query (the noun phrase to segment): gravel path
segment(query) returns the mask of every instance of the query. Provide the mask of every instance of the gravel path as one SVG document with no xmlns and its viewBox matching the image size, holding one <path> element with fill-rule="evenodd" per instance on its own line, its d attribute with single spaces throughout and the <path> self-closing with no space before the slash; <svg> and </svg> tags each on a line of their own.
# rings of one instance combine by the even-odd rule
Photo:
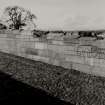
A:
<svg viewBox="0 0 105 105">
<path fill-rule="evenodd" d="M 21 81 L 30 85 L 36 88 L 42 89 L 50 94 L 68 102 L 70 102 L 77 105 L 105 105 L 105 78 L 103 77 L 96 77 L 96 76 L 80 72 L 75 70 L 65 69 L 62 67 L 55 66 L 37 61 L 34 61 L 20 57 L 0 52 L 0 71 L 4 72 L 10 75 L 11 75 L 11 77 Z"/>
</svg>

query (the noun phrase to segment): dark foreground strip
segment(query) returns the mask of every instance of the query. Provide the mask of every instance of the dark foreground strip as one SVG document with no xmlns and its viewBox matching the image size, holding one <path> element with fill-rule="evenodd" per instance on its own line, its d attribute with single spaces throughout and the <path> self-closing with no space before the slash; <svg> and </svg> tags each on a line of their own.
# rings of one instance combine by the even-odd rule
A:
<svg viewBox="0 0 105 105">
<path fill-rule="evenodd" d="M 36 88 L 30 86 L 14 79 L 10 76 L 2 72 L 0 72 L 0 105 L 12 105 L 10 104 L 17 105 L 25 104 L 34 105 L 72 105 L 72 104 L 65 102 L 53 97 L 48 95 L 46 92 Z"/>
</svg>

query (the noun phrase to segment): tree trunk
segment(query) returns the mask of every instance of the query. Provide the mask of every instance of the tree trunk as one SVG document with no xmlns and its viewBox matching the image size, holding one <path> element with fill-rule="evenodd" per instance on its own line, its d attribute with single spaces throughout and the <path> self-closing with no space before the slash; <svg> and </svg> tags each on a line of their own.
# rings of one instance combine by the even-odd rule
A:
<svg viewBox="0 0 105 105">
<path fill-rule="evenodd" d="M 20 29 L 20 25 L 19 24 L 15 24 L 14 27 L 15 30 L 19 30 Z"/>
</svg>

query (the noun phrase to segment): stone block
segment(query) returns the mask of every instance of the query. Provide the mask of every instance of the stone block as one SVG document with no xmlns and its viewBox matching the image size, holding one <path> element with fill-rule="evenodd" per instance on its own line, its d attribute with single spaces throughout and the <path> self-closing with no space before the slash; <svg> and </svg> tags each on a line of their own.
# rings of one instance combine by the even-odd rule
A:
<svg viewBox="0 0 105 105">
<path fill-rule="evenodd" d="M 92 73 L 93 75 L 105 77 L 105 67 L 101 67 L 95 66 L 91 69 L 92 71 Z"/>
<path fill-rule="evenodd" d="M 56 52 L 62 52 L 63 50 L 63 46 L 53 45 L 48 45 L 48 49 Z"/>
<path fill-rule="evenodd" d="M 69 55 L 70 56 L 66 56 L 65 60 L 68 62 L 72 62 L 77 63 L 84 64 L 85 60 L 84 62 L 84 57 L 77 56 Z"/>
<path fill-rule="evenodd" d="M 105 67 L 105 60 L 103 59 L 95 59 L 94 57 L 93 62 L 93 64 L 94 66 Z"/>
<path fill-rule="evenodd" d="M 84 64 L 86 64 L 92 66 L 94 65 L 94 58 L 92 58 L 84 57 Z"/>
<path fill-rule="evenodd" d="M 60 63 L 59 60 L 55 59 L 53 61 L 53 65 L 59 66 Z"/>
<path fill-rule="evenodd" d="M 31 55 L 38 55 L 38 49 L 28 48 L 26 48 L 25 53 Z"/>
<path fill-rule="evenodd" d="M 36 42 L 35 45 L 35 49 L 47 49 L 47 43 Z"/>
<path fill-rule="evenodd" d="M 52 44 L 59 45 L 64 45 L 63 41 L 52 40 Z"/>
<path fill-rule="evenodd" d="M 49 58 L 47 57 L 36 56 L 38 55 L 34 56 L 36 55 L 28 55 L 27 58 L 38 61 L 43 61 L 41 62 L 49 63 Z"/>
<path fill-rule="evenodd" d="M 38 55 L 44 57 L 49 57 L 50 55 L 48 54 L 50 54 L 48 50 L 46 49 L 39 49 L 38 51 Z"/>
<path fill-rule="evenodd" d="M 0 34 L 0 38 L 7 38 L 7 34 Z"/>
<path fill-rule="evenodd" d="M 62 53 L 68 56 L 72 55 L 70 56 L 76 56 L 77 54 L 77 52 L 76 51 L 68 50 L 69 51 L 65 51 L 63 52 L 62 50 Z"/>
<path fill-rule="evenodd" d="M 57 53 L 51 50 L 49 50 L 48 53 L 49 58 L 54 59 L 56 59 L 57 55 Z"/>
<path fill-rule="evenodd" d="M 72 68 L 75 70 L 77 70 L 85 73 L 92 74 L 92 70 L 91 67 L 93 66 L 85 65 L 86 64 L 73 63 Z"/>
<path fill-rule="evenodd" d="M 60 61 L 60 66 L 68 69 L 72 69 L 72 62 L 62 61 Z"/>
</svg>

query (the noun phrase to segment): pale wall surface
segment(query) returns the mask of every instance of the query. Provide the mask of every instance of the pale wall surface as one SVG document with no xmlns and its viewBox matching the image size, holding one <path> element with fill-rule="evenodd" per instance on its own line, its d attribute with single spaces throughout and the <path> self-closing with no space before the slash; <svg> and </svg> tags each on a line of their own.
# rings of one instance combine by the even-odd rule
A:
<svg viewBox="0 0 105 105">
<path fill-rule="evenodd" d="M 56 40 L 50 39 L 44 40 L 36 38 L 33 38 L 30 32 L 23 32 L 21 33 L 15 32 L 13 33 L 8 33 L 0 34 L 0 50 L 4 52 L 10 53 L 21 56 L 31 59 L 41 61 L 54 65 L 60 66 L 71 69 L 71 68 L 74 69 L 84 72 L 93 74 L 103 76 L 105 76 L 105 49 L 103 45 L 104 39 L 103 41 L 95 42 L 94 43 L 91 41 L 91 45 L 85 44 L 89 42 L 85 40 L 81 41 L 81 40 L 75 42 L 79 42 L 79 44 L 76 44 L 70 43 L 74 41 L 73 40 L 69 43 L 65 43 L 65 41 L 63 40 Z M 99 46 L 94 47 L 95 43 L 101 43 L 97 45 Z M 98 47 L 102 46 L 101 47 L 101 48 Z"/>
</svg>

